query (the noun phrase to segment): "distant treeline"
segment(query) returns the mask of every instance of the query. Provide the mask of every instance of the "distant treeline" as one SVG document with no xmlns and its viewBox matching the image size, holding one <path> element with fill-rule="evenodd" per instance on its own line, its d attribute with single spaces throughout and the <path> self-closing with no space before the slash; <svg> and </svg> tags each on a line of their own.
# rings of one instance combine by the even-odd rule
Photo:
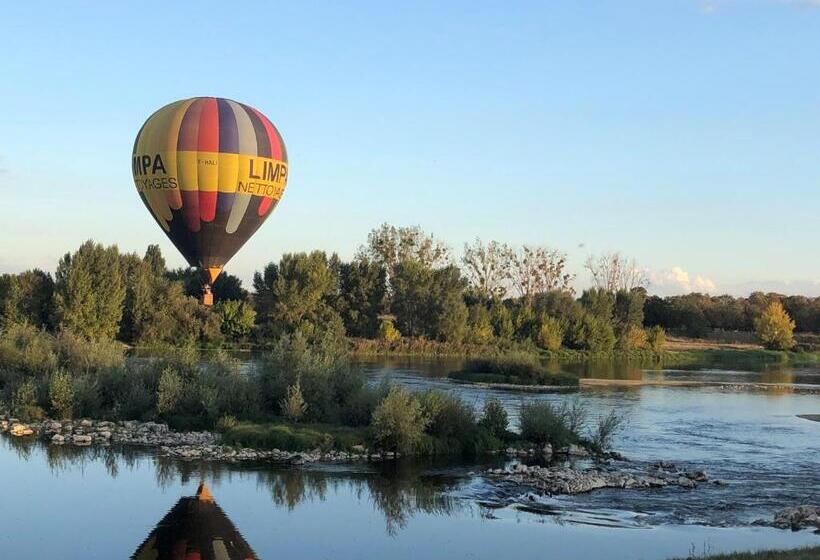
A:
<svg viewBox="0 0 820 560">
<path fill-rule="evenodd" d="M 638 348 L 657 349 L 663 344 L 664 329 L 701 337 L 712 328 L 751 331 L 766 307 L 778 300 L 802 332 L 820 332 L 820 298 L 755 293 L 747 298 L 695 294 L 663 298 L 647 295 L 641 269 L 616 253 L 588 259 L 586 266 L 595 286 L 577 296 L 571 288 L 573 277 L 565 271 L 566 255 L 543 247 L 512 247 L 495 242 L 467 244 L 457 265 L 443 243 L 417 228 L 385 225 L 372 231 L 351 262 L 321 251 L 287 254 L 255 273 L 250 293 L 235 276 L 223 272 L 213 288 L 216 304 L 211 311 L 199 304 L 200 280 L 195 269 L 168 270 L 159 248 L 152 244 L 143 256 L 89 242 L 61 259 L 54 276 L 38 270 L 0 276 L 0 325 L 25 322 L 50 331 L 66 330 L 92 340 L 118 339 L 127 343 L 184 345 L 247 341 L 264 344 L 298 331 L 309 340 L 332 335 L 378 340 L 386 346 L 408 337 L 458 344 L 493 345 L 524 343 L 550 350 L 569 348 L 598 353 Z"/>
</svg>

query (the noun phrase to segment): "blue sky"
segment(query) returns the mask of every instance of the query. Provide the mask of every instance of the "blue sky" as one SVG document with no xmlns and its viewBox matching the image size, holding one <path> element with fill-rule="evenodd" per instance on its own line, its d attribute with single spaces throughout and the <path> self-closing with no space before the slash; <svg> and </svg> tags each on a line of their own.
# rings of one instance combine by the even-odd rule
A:
<svg viewBox="0 0 820 560">
<path fill-rule="evenodd" d="M 385 221 L 400 225 L 417 224 L 448 242 L 456 251 L 476 236 L 513 243 L 545 244 L 566 251 L 580 287 L 587 281 L 582 266 L 587 254 L 618 249 L 649 269 L 655 292 L 666 293 L 689 289 L 742 293 L 757 287 L 820 294 L 820 1 L 649 1 L 641 2 L 425 3 L 288 3 L 82 2 L 56 9 L 53 3 L 19 2 L 4 7 L 0 33 L 0 195 L 5 214 L 0 223 L 0 273 L 38 266 L 52 271 L 59 256 L 89 238 L 142 252 L 148 243 L 159 243 L 172 266 L 183 262 L 138 199 L 130 174 L 131 147 L 140 125 L 154 110 L 178 98 L 214 94 L 257 106 L 275 122 L 289 147 L 289 188 L 276 212 L 226 268 L 244 279 L 284 252 L 321 248 L 349 258 L 371 229 Z"/>
</svg>

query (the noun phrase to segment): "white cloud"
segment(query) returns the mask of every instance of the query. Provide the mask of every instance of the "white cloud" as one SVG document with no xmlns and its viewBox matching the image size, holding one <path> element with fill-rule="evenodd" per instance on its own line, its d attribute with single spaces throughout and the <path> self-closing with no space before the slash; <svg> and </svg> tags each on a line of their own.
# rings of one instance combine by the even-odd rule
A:
<svg viewBox="0 0 820 560">
<path fill-rule="evenodd" d="M 715 283 L 710 279 L 699 274 L 695 275 L 691 275 L 685 270 L 678 266 L 673 266 L 671 269 L 658 271 L 648 271 L 649 283 L 649 291 L 662 295 L 673 295 L 693 292 L 710 293 L 714 292 L 716 288 Z"/>
</svg>

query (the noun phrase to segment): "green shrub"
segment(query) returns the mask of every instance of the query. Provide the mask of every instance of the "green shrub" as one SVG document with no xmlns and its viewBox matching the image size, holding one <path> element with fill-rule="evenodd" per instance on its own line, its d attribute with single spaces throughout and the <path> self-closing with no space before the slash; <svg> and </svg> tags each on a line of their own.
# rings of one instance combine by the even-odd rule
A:
<svg viewBox="0 0 820 560">
<path fill-rule="evenodd" d="M 500 400 L 496 399 L 491 399 L 486 401 L 483 410 L 483 415 L 480 421 L 480 425 L 486 429 L 490 434 L 500 439 L 504 439 L 507 435 L 509 422 L 508 415 Z"/>
<path fill-rule="evenodd" d="M 124 361 L 124 348 L 122 344 L 116 341 L 110 340 L 91 341 L 64 330 L 57 335 L 55 348 L 60 366 L 66 370 L 75 374 L 85 372 L 96 371 L 121 365 Z"/>
<path fill-rule="evenodd" d="M 252 307 L 244 301 L 230 300 L 219 302 L 212 311 L 221 317 L 220 328 L 223 335 L 231 341 L 238 341 L 243 339 L 251 333 L 255 323 L 256 313 Z"/>
<path fill-rule="evenodd" d="M 107 416 L 108 412 L 103 410 L 103 406 L 102 397 L 99 388 L 100 375 L 96 374 L 85 374 L 74 378 L 73 382 L 74 404 L 74 410 L 79 417 L 86 417 L 99 418 Z"/>
<path fill-rule="evenodd" d="M 157 392 L 157 411 L 162 415 L 173 413 L 176 409 L 182 396 L 184 390 L 182 377 L 171 367 L 166 367 L 162 372 L 159 381 Z"/>
<path fill-rule="evenodd" d="M 565 419 L 558 410 L 549 403 L 544 401 L 539 401 L 524 404 L 521 408 L 520 417 L 521 434 L 523 439 L 541 445 L 549 443 L 555 448 L 560 448 L 579 441 L 579 436 L 570 429 Z"/>
<path fill-rule="evenodd" d="M 11 323 L 6 325 L 0 333 L 0 367 L 18 370 L 32 374 L 47 374 L 57 369 L 58 362 L 54 347 L 54 337 L 48 333 L 25 323 Z"/>
<path fill-rule="evenodd" d="M 238 420 L 234 416 L 230 415 L 224 415 L 218 419 L 215 425 L 215 431 L 220 433 L 224 433 L 236 428 L 239 424 Z"/>
<path fill-rule="evenodd" d="M 541 348 L 552 351 L 557 351 L 560 349 L 564 334 L 564 327 L 560 320 L 548 315 L 543 315 L 540 321 L 540 325 L 535 336 L 535 342 Z"/>
<path fill-rule="evenodd" d="M 380 317 L 380 321 L 378 329 L 378 339 L 384 342 L 391 343 L 401 339 L 401 334 L 394 324 L 394 319 L 391 317 L 384 316 Z"/>
<path fill-rule="evenodd" d="M 625 428 L 626 424 L 626 416 L 620 414 L 613 410 L 601 417 L 598 421 L 595 428 L 590 434 L 590 442 L 593 448 L 600 452 L 604 452 L 610 449 L 614 436 Z"/>
<path fill-rule="evenodd" d="M 620 350 L 628 351 L 645 348 L 648 344 L 648 339 L 647 332 L 641 327 L 634 325 L 627 325 L 618 338 L 617 345 Z"/>
<path fill-rule="evenodd" d="M 404 453 L 414 453 L 417 444 L 420 440 L 430 420 L 423 415 L 421 403 L 405 389 L 398 387 L 393 387 L 385 398 L 373 413 L 372 425 L 374 442 L 379 448 L 391 451 L 398 451 Z"/>
<path fill-rule="evenodd" d="M 12 403 L 12 411 L 14 415 L 25 421 L 29 421 L 41 419 L 44 415 L 43 409 L 39 406 L 38 393 L 38 387 L 35 378 L 29 378 L 18 387 L 13 396 Z"/>
<path fill-rule="evenodd" d="M 52 375 L 49 384 L 49 399 L 51 408 L 58 418 L 66 420 L 72 418 L 74 410 L 74 393 L 73 380 L 70 374 L 63 371 L 58 371 Z"/>
<path fill-rule="evenodd" d="M 666 343 L 666 335 L 664 329 L 660 326 L 656 325 L 647 330 L 647 339 L 649 346 L 656 354 L 660 354 L 664 350 Z"/>
<path fill-rule="evenodd" d="M 759 317 L 755 319 L 754 324 L 757 336 L 760 341 L 767 349 L 774 350 L 789 350 L 795 345 L 793 334 L 795 327 L 795 323 L 788 314 L 779 301 L 772 301 Z"/>
<path fill-rule="evenodd" d="M 283 415 L 291 421 L 297 422 L 304 416 L 307 409 L 307 405 L 302 394 L 300 383 L 298 380 L 295 384 L 288 387 L 286 395 L 280 403 L 280 408 Z"/>
</svg>

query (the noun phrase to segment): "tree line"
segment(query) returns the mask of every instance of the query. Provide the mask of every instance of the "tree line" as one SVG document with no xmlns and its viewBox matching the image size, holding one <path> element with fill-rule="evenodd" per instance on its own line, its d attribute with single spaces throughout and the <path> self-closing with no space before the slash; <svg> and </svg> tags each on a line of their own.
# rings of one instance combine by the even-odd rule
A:
<svg viewBox="0 0 820 560">
<path fill-rule="evenodd" d="M 0 276 L 0 325 L 23 322 L 51 331 L 67 330 L 91 340 L 115 339 L 134 344 L 163 343 L 181 345 L 249 341 L 266 344 L 295 331 L 311 340 L 329 335 L 378 340 L 388 344 L 407 336 L 451 343 L 488 345 L 506 342 L 526 342 L 551 351 L 566 347 L 600 353 L 617 349 L 652 348 L 662 343 L 664 329 L 701 337 L 712 328 L 751 331 L 769 304 L 780 303 L 798 331 L 820 332 L 820 298 L 755 293 L 747 298 L 693 294 L 670 297 L 647 296 L 643 270 L 617 253 L 591 257 L 585 265 L 594 286 L 577 295 L 572 288 L 573 276 L 566 271 L 567 255 L 555 249 L 532 246 L 514 247 L 494 241 L 468 243 L 458 264 L 445 244 L 417 227 L 398 227 L 385 224 L 373 230 L 350 262 L 322 251 L 286 254 L 255 273 L 250 293 L 235 276 L 223 273 L 214 285 L 215 307 L 209 310 L 199 303 L 200 284 L 198 272 L 189 268 L 169 270 L 157 245 L 151 245 L 142 256 L 89 241 L 60 260 L 54 275 L 38 270 Z"/>
</svg>

